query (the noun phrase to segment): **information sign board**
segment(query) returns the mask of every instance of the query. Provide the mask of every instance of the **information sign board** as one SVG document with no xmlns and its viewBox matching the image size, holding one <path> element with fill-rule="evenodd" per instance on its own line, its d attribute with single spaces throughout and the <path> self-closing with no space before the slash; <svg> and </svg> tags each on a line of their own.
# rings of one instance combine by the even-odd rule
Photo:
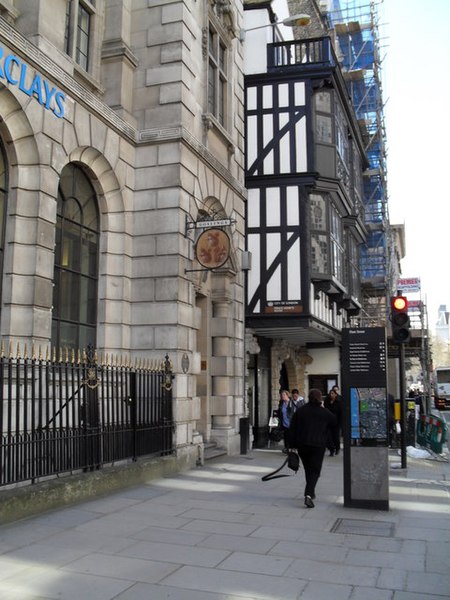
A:
<svg viewBox="0 0 450 600">
<path fill-rule="evenodd" d="M 385 328 L 368 328 L 347 328 L 342 331 L 342 385 L 344 404 L 344 420 L 343 424 L 344 444 L 344 502 L 345 506 L 374 508 L 388 510 L 388 422 L 387 375 L 387 349 Z"/>
</svg>

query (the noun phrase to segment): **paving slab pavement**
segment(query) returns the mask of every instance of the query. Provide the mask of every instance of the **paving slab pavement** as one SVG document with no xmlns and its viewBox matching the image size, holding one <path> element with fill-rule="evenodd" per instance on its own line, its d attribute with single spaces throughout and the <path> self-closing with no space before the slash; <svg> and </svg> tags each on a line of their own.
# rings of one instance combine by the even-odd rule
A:
<svg viewBox="0 0 450 600">
<path fill-rule="evenodd" d="M 391 451 L 389 511 L 345 508 L 343 504 L 343 456 L 325 458 L 314 510 L 303 507 L 304 473 L 266 482 L 261 482 L 261 477 L 279 466 L 284 458 L 279 448 L 252 450 L 248 455 L 219 458 L 191 471 L 159 479 L 106 496 L 0 527 L 0 600 L 81 600 L 251 600 L 255 599 L 320 600 L 442 600 L 450 597 L 450 466 L 447 461 L 407 458 L 407 470 L 397 468 L 401 459 L 395 451 Z"/>
</svg>

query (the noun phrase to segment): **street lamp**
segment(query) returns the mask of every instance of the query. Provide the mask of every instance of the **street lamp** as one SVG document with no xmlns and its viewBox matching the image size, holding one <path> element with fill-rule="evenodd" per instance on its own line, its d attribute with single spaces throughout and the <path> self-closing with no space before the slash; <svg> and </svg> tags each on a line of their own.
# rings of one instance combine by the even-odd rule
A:
<svg viewBox="0 0 450 600">
<path fill-rule="evenodd" d="M 272 23 L 259 26 L 247 29 L 241 29 L 240 36 L 241 42 L 243 42 L 245 38 L 245 34 L 248 32 L 266 28 L 271 26 L 272 27 L 282 25 L 287 27 L 306 26 L 311 23 L 311 19 L 310 15 L 303 13 L 298 13 L 300 14 L 293 15 L 284 19 L 280 22 L 276 21 Z"/>
<path fill-rule="evenodd" d="M 281 24 L 292 27 L 297 26 L 306 26 L 310 24 L 311 23 L 311 19 L 310 15 L 306 14 L 297 14 L 282 20 Z"/>
</svg>

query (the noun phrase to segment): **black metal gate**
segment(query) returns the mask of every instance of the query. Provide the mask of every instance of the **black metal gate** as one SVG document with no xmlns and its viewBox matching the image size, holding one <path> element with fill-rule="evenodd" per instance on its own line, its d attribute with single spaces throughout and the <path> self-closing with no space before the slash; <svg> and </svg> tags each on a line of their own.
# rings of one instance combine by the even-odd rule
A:
<svg viewBox="0 0 450 600">
<path fill-rule="evenodd" d="M 27 357 L 18 355 L 6 357 L 1 351 L 0 360 L 0 428 L 1 436 L 0 459 L 0 486 L 27 481 L 32 483 L 43 478 L 66 472 L 93 470 L 112 463 L 145 455 L 166 455 L 173 451 L 172 383 L 173 375 L 168 355 L 160 364 L 141 363 L 130 366 L 117 359 L 98 360 L 94 348 L 90 347 L 83 355 L 60 358 Z"/>
</svg>

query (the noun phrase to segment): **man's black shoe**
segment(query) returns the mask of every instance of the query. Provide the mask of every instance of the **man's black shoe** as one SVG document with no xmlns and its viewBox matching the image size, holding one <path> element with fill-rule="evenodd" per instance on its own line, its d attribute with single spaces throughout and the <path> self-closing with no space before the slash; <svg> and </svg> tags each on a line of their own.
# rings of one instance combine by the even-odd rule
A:
<svg viewBox="0 0 450 600">
<path fill-rule="evenodd" d="M 314 508 L 314 504 L 312 498 L 309 496 L 305 496 L 305 500 L 304 502 L 306 507 L 309 508 Z"/>
</svg>

